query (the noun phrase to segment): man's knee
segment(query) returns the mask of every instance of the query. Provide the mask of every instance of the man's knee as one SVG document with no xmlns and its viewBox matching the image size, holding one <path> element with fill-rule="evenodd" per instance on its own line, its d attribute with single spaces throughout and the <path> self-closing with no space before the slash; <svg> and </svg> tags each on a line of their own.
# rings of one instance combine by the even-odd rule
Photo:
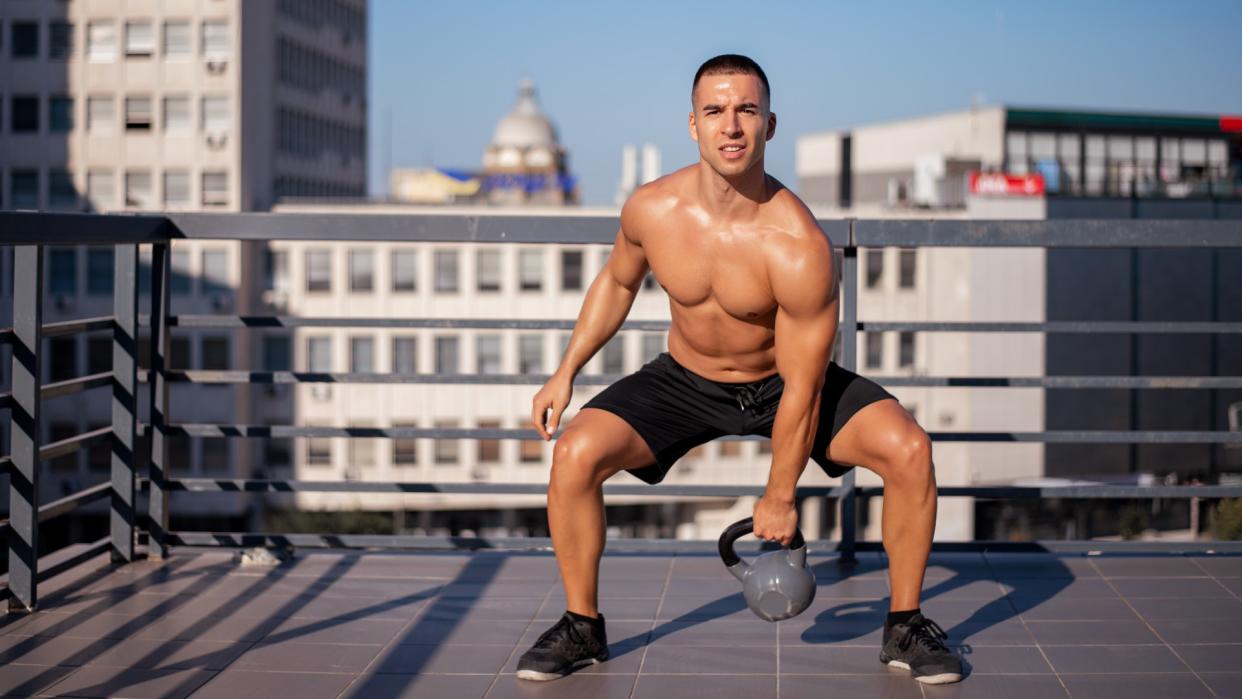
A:
<svg viewBox="0 0 1242 699">
<path fill-rule="evenodd" d="M 554 446 L 550 482 L 550 487 L 557 489 L 581 490 L 595 487 L 601 484 L 608 476 L 603 466 L 603 456 L 589 433 L 579 430 L 567 430 L 557 441 Z"/>
<path fill-rule="evenodd" d="M 884 473 L 886 482 L 895 482 L 905 485 L 927 487 L 934 479 L 931 440 L 924 430 L 916 424 L 912 423 L 894 431 L 886 441 L 886 453 L 884 457 Z"/>
</svg>

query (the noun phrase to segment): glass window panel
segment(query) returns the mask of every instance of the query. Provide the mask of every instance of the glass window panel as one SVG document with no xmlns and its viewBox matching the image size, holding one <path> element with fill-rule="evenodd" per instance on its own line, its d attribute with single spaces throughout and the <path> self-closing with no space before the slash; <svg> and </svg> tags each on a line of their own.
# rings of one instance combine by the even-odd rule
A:
<svg viewBox="0 0 1242 699">
<path fill-rule="evenodd" d="M 1110 160 L 1129 160 L 1134 157 L 1133 138 L 1127 135 L 1114 135 L 1108 137 L 1108 156 Z"/>
<path fill-rule="evenodd" d="M 69 171 L 60 169 L 53 169 L 48 171 L 48 208 L 55 210 L 76 210 L 79 204 L 77 191 L 73 179 L 73 175 Z"/>
<path fill-rule="evenodd" d="M 459 440 L 455 439 L 436 439 L 434 442 L 434 459 L 435 463 L 441 465 L 454 464 L 458 462 Z M 434 427 L 442 429 L 449 429 L 458 428 L 458 421 L 449 419 L 443 419 L 434 421 Z"/>
<path fill-rule="evenodd" d="M 64 96 L 51 96 L 49 100 L 49 131 L 56 133 L 70 132 L 74 126 L 74 101 L 72 97 Z"/>
<path fill-rule="evenodd" d="M 367 437 L 359 437 L 355 436 L 347 440 L 349 466 L 353 467 L 366 468 L 375 466 L 376 439 Z M 358 422 L 353 427 L 374 427 L 369 423 L 364 423 Z"/>
<path fill-rule="evenodd" d="M 873 289 L 880 286 L 883 270 L 883 263 L 884 249 L 866 249 L 865 254 L 866 267 L 865 280 L 866 288 Z"/>
<path fill-rule="evenodd" d="M 229 446 L 230 440 L 226 438 L 205 438 L 201 440 L 202 446 L 202 471 L 206 474 L 222 474 L 229 472 Z"/>
<path fill-rule="evenodd" d="M 435 337 L 435 359 L 436 373 L 449 375 L 459 373 L 458 350 L 459 342 L 457 337 L 449 336 Z"/>
<path fill-rule="evenodd" d="M 495 463 L 500 461 L 501 451 L 501 444 L 500 440 L 494 439 L 479 439 L 477 442 L 477 461 L 481 463 Z M 477 428 L 482 429 L 501 429 L 501 422 L 498 420 L 479 420 L 477 423 Z"/>
<path fill-rule="evenodd" d="M 231 286 L 229 275 L 228 251 L 224 249 L 204 249 L 202 253 L 202 293 L 206 295 L 222 294 L 231 293 Z"/>
<path fill-rule="evenodd" d="M 166 133 L 186 133 L 192 130 L 192 118 L 189 96 L 170 96 L 163 99 L 163 128 Z"/>
<path fill-rule="evenodd" d="M 226 57 L 230 52 L 231 39 L 227 21 L 221 20 L 205 20 L 202 25 L 203 55 L 209 57 Z"/>
<path fill-rule="evenodd" d="M 187 21 L 178 20 L 164 22 L 163 41 L 163 56 L 167 59 L 184 59 L 192 55 L 192 43 L 190 23 Z"/>
<path fill-rule="evenodd" d="M 74 25 L 68 22 L 60 21 L 52 21 L 49 26 L 49 58 L 66 58 L 73 54 L 74 36 Z"/>
<path fill-rule="evenodd" d="M 39 24 L 32 22 L 13 22 L 11 26 L 12 32 L 12 57 L 17 58 L 30 58 L 37 57 L 39 53 Z"/>
<path fill-rule="evenodd" d="M 316 373 L 331 373 L 332 369 L 331 346 L 331 338 L 327 336 L 315 336 L 307 338 L 308 358 L 308 371 Z"/>
<path fill-rule="evenodd" d="M 77 377 L 77 339 L 70 337 L 51 338 L 48 346 L 50 355 L 50 359 L 48 371 L 48 382 L 66 381 Z"/>
<path fill-rule="evenodd" d="M 1208 142 L 1208 161 L 1211 166 L 1223 166 L 1228 164 L 1228 147 L 1226 141 L 1216 140 L 1212 140 Z"/>
<path fill-rule="evenodd" d="M 291 338 L 287 336 L 271 335 L 263 337 L 263 365 L 266 371 L 288 371 L 292 370 L 291 361 Z"/>
<path fill-rule="evenodd" d="M 1081 140 L 1079 134 L 1060 134 L 1058 138 L 1058 156 L 1063 161 L 1077 161 L 1079 157 L 1079 152 Z"/>
<path fill-rule="evenodd" d="M 77 253 L 75 249 L 53 249 L 48 252 L 49 290 L 52 294 L 69 295 L 77 294 L 77 271 L 76 267 Z"/>
<path fill-rule="evenodd" d="M 1201 166 L 1206 164 L 1206 147 L 1205 142 L 1201 139 L 1188 139 L 1182 140 L 1182 155 L 1181 159 L 1183 165 L 1190 165 Z"/>
<path fill-rule="evenodd" d="M 93 21 L 88 24 L 87 39 L 87 54 L 90 61 L 106 61 L 115 59 L 117 46 L 116 39 L 116 27 L 113 21 Z"/>
<path fill-rule="evenodd" d="M 903 249 L 899 251 L 900 272 L 899 287 L 905 289 L 911 289 L 915 287 L 915 281 L 917 261 L 917 251 L 913 249 Z"/>
<path fill-rule="evenodd" d="M 519 450 L 519 461 L 522 463 L 542 463 L 544 459 L 543 452 L 543 448 L 544 442 L 540 440 L 521 440 Z"/>
<path fill-rule="evenodd" d="M 307 289 L 308 292 L 329 292 L 331 288 L 331 250 L 312 249 L 305 252 Z"/>
<path fill-rule="evenodd" d="M 12 207 L 16 209 L 39 209 L 39 173 L 34 170 L 13 170 L 10 174 L 10 202 Z"/>
<path fill-rule="evenodd" d="M 435 250 L 434 255 L 435 277 L 435 291 L 441 293 L 453 293 L 458 291 L 458 250 Z"/>
<path fill-rule="evenodd" d="M 39 97 L 31 95 L 32 96 L 14 96 L 11 100 L 11 128 L 13 132 L 37 132 L 39 128 Z"/>
<path fill-rule="evenodd" d="M 349 252 L 350 290 L 354 292 L 370 292 L 374 290 L 373 284 L 374 278 L 374 252 L 367 250 L 354 250 Z"/>
<path fill-rule="evenodd" d="M 185 171 L 168 171 L 163 174 L 163 184 L 164 206 L 171 207 L 189 206 L 191 202 L 190 181 L 190 174 Z"/>
<path fill-rule="evenodd" d="M 142 209 L 154 209 L 152 186 L 152 179 L 150 171 L 137 170 L 125 172 L 125 206 L 129 208 Z"/>
<path fill-rule="evenodd" d="M 476 278 L 478 292 L 493 292 L 501 290 L 501 250 L 488 248 L 476 250 Z"/>
<path fill-rule="evenodd" d="M 416 288 L 417 268 L 417 252 L 413 250 L 393 250 L 392 255 L 392 283 L 394 292 L 414 292 Z"/>
<path fill-rule="evenodd" d="M 665 351 L 665 337 L 663 333 L 644 333 L 642 337 L 642 357 L 643 361 L 649 361 L 655 358 L 660 354 Z"/>
<path fill-rule="evenodd" d="M 400 374 L 417 374 L 417 337 L 397 337 L 393 339 L 392 373 Z"/>
<path fill-rule="evenodd" d="M 112 339 L 108 337 L 93 337 L 87 339 L 87 374 L 93 375 L 112 371 Z"/>
<path fill-rule="evenodd" d="M 543 273 L 543 250 L 519 250 L 519 282 L 521 291 L 538 291 L 542 289 Z"/>
<path fill-rule="evenodd" d="M 1136 159 L 1150 161 L 1154 161 L 1156 153 L 1156 141 L 1154 137 L 1137 137 L 1135 140 L 1135 155 Z"/>
<path fill-rule="evenodd" d="M 206 206 L 226 206 L 229 200 L 228 183 L 228 176 L 226 172 L 204 171 L 202 175 L 202 203 Z"/>
<path fill-rule="evenodd" d="M 563 291 L 580 291 L 583 287 L 583 253 L 579 250 L 566 250 L 561 252 L 561 286 Z"/>
<path fill-rule="evenodd" d="M 417 464 L 417 439 L 410 437 L 396 437 L 392 439 L 393 447 L 393 464 L 407 466 Z M 410 422 L 394 422 L 392 427 L 417 427 L 416 423 Z"/>
<path fill-rule="evenodd" d="M 307 452 L 306 463 L 310 466 L 330 466 L 332 463 L 332 438 L 326 437 L 311 437 L 306 439 L 306 446 Z"/>
<path fill-rule="evenodd" d="M 913 332 L 901 332 L 899 335 L 899 364 L 903 369 L 914 366 L 915 342 L 915 336 Z"/>
<path fill-rule="evenodd" d="M 1049 133 L 1036 132 L 1030 134 L 1029 146 L 1031 159 L 1036 161 L 1040 160 L 1053 159 L 1056 157 L 1056 138 L 1055 134 Z"/>
<path fill-rule="evenodd" d="M 619 374 L 624 372 L 624 338 L 619 335 L 614 335 L 604 346 L 602 352 L 602 366 L 604 374 Z"/>
<path fill-rule="evenodd" d="M 375 369 L 374 360 L 374 339 L 370 337 L 352 337 L 350 341 L 351 373 L 374 373 Z"/>
<path fill-rule="evenodd" d="M 154 52 L 155 43 L 153 29 L 150 21 L 132 21 L 126 23 L 126 55 L 132 57 L 150 57 Z"/>
<path fill-rule="evenodd" d="M 870 369 L 877 369 L 882 366 L 883 358 L 883 334 L 878 332 L 864 332 L 865 348 L 866 366 Z"/>
<path fill-rule="evenodd" d="M 87 285 L 87 294 L 92 295 L 111 296 L 114 292 L 114 251 L 110 248 L 89 248 L 87 254 L 88 272 Z"/>
<path fill-rule="evenodd" d="M 476 374 L 498 374 L 502 373 L 501 336 L 496 334 L 476 335 Z"/>
<path fill-rule="evenodd" d="M 191 264 L 189 250 L 173 250 L 170 257 L 170 292 L 176 294 L 191 294 L 191 275 L 190 270 Z"/>
<path fill-rule="evenodd" d="M 146 131 L 151 129 L 153 120 L 151 98 L 146 96 L 138 96 L 125 98 L 125 126 L 127 131 Z"/>
<path fill-rule="evenodd" d="M 543 373 L 544 353 L 544 337 L 539 334 L 521 334 L 519 338 L 519 374 L 538 374 Z"/>
<path fill-rule="evenodd" d="M 215 337 L 203 337 L 201 347 L 202 370 L 225 371 L 231 369 L 229 338 L 221 336 Z"/>
<path fill-rule="evenodd" d="M 231 123 L 231 115 L 228 97 L 220 96 L 211 96 L 202 98 L 202 119 L 203 129 L 211 134 L 229 130 Z"/>
<path fill-rule="evenodd" d="M 285 293 L 289 292 L 288 252 L 283 250 L 269 250 L 265 250 L 264 261 L 264 289 Z"/>
<path fill-rule="evenodd" d="M 108 96 L 93 96 L 88 98 L 87 105 L 87 129 L 92 132 L 99 133 L 109 133 L 114 131 L 116 127 L 116 115 L 115 98 Z"/>
</svg>

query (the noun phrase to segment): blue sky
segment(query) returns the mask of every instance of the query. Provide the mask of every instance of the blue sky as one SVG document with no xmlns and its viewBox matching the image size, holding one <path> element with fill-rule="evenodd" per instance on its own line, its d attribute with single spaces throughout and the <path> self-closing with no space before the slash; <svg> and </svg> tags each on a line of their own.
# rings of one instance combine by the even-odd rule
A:
<svg viewBox="0 0 1242 699">
<path fill-rule="evenodd" d="M 779 132 L 768 148 L 767 170 L 794 187 L 794 144 L 798 134 L 967 108 L 976 96 L 988 104 L 1218 114 L 1242 114 L 1242 40 L 1242 2 L 1203 0 L 1184 2 L 873 2 L 603 2 L 370 0 L 370 189 L 374 195 L 387 191 L 386 166 L 477 168 L 497 121 L 511 108 L 522 75 L 534 77 L 543 109 L 555 122 L 586 204 L 610 204 L 618 181 L 622 145 L 652 143 L 661 148 L 665 172 L 693 162 L 698 154 L 686 131 L 690 82 L 700 62 L 713 55 L 731 52 L 748 54 L 763 66 L 771 82 Z"/>
</svg>

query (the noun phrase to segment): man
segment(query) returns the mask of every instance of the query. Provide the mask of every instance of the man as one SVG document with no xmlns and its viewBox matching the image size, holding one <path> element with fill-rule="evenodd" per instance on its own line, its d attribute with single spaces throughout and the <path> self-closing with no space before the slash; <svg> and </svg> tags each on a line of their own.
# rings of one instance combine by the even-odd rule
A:
<svg viewBox="0 0 1242 699">
<path fill-rule="evenodd" d="M 560 367 L 533 399 L 532 421 L 544 440 L 550 440 L 571 397 L 573 377 L 620 327 L 649 268 L 669 295 L 672 321 L 667 352 L 589 400 L 555 444 L 548 494 L 549 525 L 567 599 L 567 612 L 518 661 L 518 678 L 548 681 L 609 658 L 603 617 L 597 606 L 598 571 L 605 540 L 602 482 L 623 469 L 654 485 L 690 448 L 727 434 L 760 434 L 771 437 L 772 461 L 765 492 L 753 509 L 755 536 L 787 544 L 796 530 L 795 487 L 809 458 L 834 476 L 857 464 L 878 473 L 884 481 L 883 541 L 890 560 L 891 602 L 880 659 L 929 684 L 960 680 L 961 660 L 945 647 L 943 631 L 919 613 L 919 598 L 935 522 L 936 494 L 929 438 L 893 397 L 877 385 L 829 362 L 838 322 L 838 288 L 831 245 L 805 204 L 764 171 L 764 148 L 776 131 L 767 78 L 757 63 L 741 55 L 722 55 L 704 62 L 694 78 L 689 130 L 699 149 L 699 162 L 639 188 L 622 208 L 620 229 L 606 267 L 591 284 Z"/>
</svg>

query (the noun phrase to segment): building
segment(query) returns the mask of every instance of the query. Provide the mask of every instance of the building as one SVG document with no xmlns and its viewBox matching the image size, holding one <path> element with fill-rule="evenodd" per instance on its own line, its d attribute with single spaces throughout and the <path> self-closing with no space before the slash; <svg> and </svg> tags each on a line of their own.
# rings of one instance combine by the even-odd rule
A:
<svg viewBox="0 0 1242 699">
<path fill-rule="evenodd" d="M 891 122 L 799 137 L 796 153 L 799 193 L 822 215 L 869 217 L 1072 218 L 1242 218 L 1242 119 L 1225 116 L 1192 116 L 982 107 L 967 111 Z M 1238 320 L 1242 290 L 1225 270 L 1242 266 L 1242 257 L 1234 250 L 1123 250 L 926 248 L 918 250 L 866 250 L 860 256 L 860 318 L 876 321 L 1023 321 Z M 860 341 L 861 368 L 882 375 L 919 374 L 933 376 L 1236 375 L 1242 348 L 1226 336 L 1013 334 L 919 333 L 864 333 Z M 1158 395 L 1135 390 L 931 389 L 895 389 L 902 401 L 918 405 L 920 421 L 930 430 L 974 431 L 1182 429 L 1227 430 L 1228 407 L 1242 399 L 1239 391 L 1186 390 Z M 1095 481 L 1188 480 L 1211 482 L 1242 470 L 1239 452 L 1216 445 L 998 444 L 972 445 L 945 443 L 936 446 L 941 485 L 1040 483 L 1046 478 Z M 1016 507 L 979 504 L 975 518 L 985 538 L 1034 531 L 1015 520 L 1038 515 Z M 1088 536 L 1082 520 L 1046 518 L 1040 537 Z M 908 270 L 915 270 L 913 285 L 902 289 Z"/>
<path fill-rule="evenodd" d="M 499 121 L 483 156 L 483 173 L 488 203 L 503 205 L 533 204 L 538 205 L 561 205 L 579 203 L 576 183 L 568 168 L 568 153 L 560 143 L 555 126 L 539 107 L 534 82 L 523 78 L 519 87 L 518 98 L 511 111 Z"/>
<path fill-rule="evenodd" d="M 0 197 L 0 208 L 78 211 L 264 211 L 280 199 L 364 197 L 366 189 L 367 3 L 363 0 L 279 1 L 197 0 L 58 2 L 11 0 L 0 4 Z M 261 247 L 230 241 L 181 241 L 173 246 L 172 311 L 176 313 L 245 313 L 245 280 L 261 259 Z M 45 322 L 111 314 L 112 250 L 105 247 L 47 251 Z M 251 351 L 247 334 L 191 330 L 173 339 L 173 368 L 235 368 L 244 366 Z M 183 475 L 247 475 L 238 440 L 175 439 L 174 460 Z M 244 389 L 179 385 L 173 389 L 180 420 L 248 420 L 249 403 Z M 44 380 L 53 381 L 97 371 L 109 361 L 108 337 L 53 338 Z M 43 438 L 51 441 L 110 423 L 108 397 L 95 390 L 78 404 L 50 401 Z M 53 460 L 44 483 L 45 501 L 107 477 L 107 449 Z M 236 525 L 248 506 L 242 497 L 179 499 L 174 506 L 186 515 Z M 6 294 L 12 283 L 12 252 L 2 254 Z M 10 322 L 11 302 L 0 307 L 1 323 Z"/>
</svg>

